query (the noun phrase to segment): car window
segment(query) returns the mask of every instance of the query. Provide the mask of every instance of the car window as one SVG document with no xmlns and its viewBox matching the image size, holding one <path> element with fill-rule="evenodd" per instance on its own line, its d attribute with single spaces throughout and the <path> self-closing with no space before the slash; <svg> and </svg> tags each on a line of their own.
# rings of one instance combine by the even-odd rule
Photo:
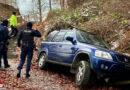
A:
<svg viewBox="0 0 130 90">
<path fill-rule="evenodd" d="M 62 32 L 64 31 L 60 32 L 56 35 L 55 36 L 53 40 L 51 41 L 54 42 L 62 42 L 65 34 L 67 32 Z"/>
<path fill-rule="evenodd" d="M 54 36 L 58 33 L 58 31 L 54 31 L 50 33 L 46 39 L 46 41 L 51 41 Z"/>
<path fill-rule="evenodd" d="M 77 38 L 79 42 L 85 43 L 97 46 L 109 49 L 109 47 L 107 43 L 106 43 L 102 40 L 97 37 L 95 37 L 97 36 L 90 33 L 83 31 L 79 31 L 81 30 L 77 31 Z"/>
<path fill-rule="evenodd" d="M 69 36 L 72 37 L 74 37 L 74 32 L 73 31 L 69 31 L 65 34 L 64 39 L 63 41 L 66 42 L 71 42 L 65 39 Z"/>
</svg>

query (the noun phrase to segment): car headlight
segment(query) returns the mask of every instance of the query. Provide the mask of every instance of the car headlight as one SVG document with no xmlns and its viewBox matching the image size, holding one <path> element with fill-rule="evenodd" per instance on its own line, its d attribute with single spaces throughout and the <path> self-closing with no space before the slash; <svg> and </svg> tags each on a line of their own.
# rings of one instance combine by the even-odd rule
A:
<svg viewBox="0 0 130 90">
<path fill-rule="evenodd" d="M 95 56 L 98 57 L 106 59 L 113 60 L 111 55 L 110 54 L 110 53 L 98 50 L 95 51 Z"/>
</svg>

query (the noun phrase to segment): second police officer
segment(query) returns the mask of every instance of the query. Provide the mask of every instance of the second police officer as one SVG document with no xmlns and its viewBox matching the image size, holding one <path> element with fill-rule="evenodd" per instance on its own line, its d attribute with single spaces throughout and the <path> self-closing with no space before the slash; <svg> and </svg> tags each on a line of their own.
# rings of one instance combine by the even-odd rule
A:
<svg viewBox="0 0 130 90">
<path fill-rule="evenodd" d="M 8 20 L 4 20 L 0 25 L 0 32 L 1 30 L 0 35 L 0 70 L 4 70 L 1 65 L 2 64 L 1 60 L 3 56 L 4 64 L 5 69 L 6 68 L 10 67 L 10 65 L 8 63 L 7 56 L 8 46 L 9 42 L 8 44 L 8 39 L 10 38 L 8 34 L 8 27 L 7 29 L 8 25 Z"/>
<path fill-rule="evenodd" d="M 32 27 L 32 23 L 30 22 L 27 23 L 27 28 L 26 29 L 21 31 L 18 37 L 18 39 L 17 44 L 18 42 L 18 47 L 22 47 L 21 48 L 20 63 L 19 64 L 17 70 L 18 68 L 17 77 L 19 78 L 21 73 L 21 69 L 22 69 L 26 58 L 27 56 L 27 60 L 26 73 L 26 77 L 30 77 L 29 71 L 30 71 L 32 56 L 33 58 L 34 43 L 34 37 L 41 37 L 41 35 L 39 31 L 37 30 L 33 30 Z M 21 42 L 22 40 L 22 44 Z"/>
</svg>

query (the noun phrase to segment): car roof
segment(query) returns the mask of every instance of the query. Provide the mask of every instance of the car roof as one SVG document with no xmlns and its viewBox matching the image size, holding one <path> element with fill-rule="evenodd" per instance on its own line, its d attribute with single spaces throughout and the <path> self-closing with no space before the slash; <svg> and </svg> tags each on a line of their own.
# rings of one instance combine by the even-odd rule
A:
<svg viewBox="0 0 130 90">
<path fill-rule="evenodd" d="M 65 32 L 69 31 L 73 31 L 73 29 L 62 29 L 58 31 L 65 31 Z"/>
<path fill-rule="evenodd" d="M 54 31 L 57 32 L 55 31 L 59 32 L 63 32 L 74 31 L 74 30 L 78 31 L 82 31 L 90 34 L 95 35 L 95 34 L 86 30 L 76 29 L 78 28 L 74 28 L 72 29 L 66 29 L 54 30 L 53 33 Z"/>
</svg>

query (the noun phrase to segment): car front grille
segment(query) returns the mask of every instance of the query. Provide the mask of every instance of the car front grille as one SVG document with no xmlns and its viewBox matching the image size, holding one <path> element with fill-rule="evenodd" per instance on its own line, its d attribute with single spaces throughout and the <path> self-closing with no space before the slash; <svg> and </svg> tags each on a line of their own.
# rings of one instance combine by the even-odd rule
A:
<svg viewBox="0 0 130 90">
<path fill-rule="evenodd" d="M 130 64 L 130 59 L 129 58 L 118 55 L 117 56 L 117 60 L 120 62 Z"/>
</svg>

